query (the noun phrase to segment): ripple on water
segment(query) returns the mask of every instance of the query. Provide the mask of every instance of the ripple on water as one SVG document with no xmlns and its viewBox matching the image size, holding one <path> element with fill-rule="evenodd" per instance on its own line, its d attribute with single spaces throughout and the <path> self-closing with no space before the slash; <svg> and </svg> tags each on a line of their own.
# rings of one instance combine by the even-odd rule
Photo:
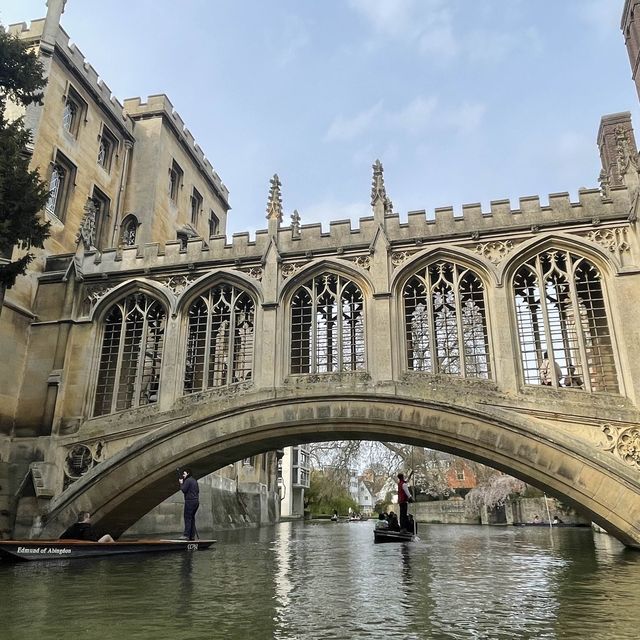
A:
<svg viewBox="0 0 640 640">
<path fill-rule="evenodd" d="M 391 637 L 413 640 L 470 639 L 570 639 L 596 635 L 613 640 L 637 640 L 640 606 L 640 556 L 603 536 L 592 537 L 591 530 L 446 526 L 422 526 L 420 543 L 373 545 L 372 522 L 347 524 L 325 523 L 284 523 L 272 528 L 221 533 L 215 550 L 191 555 L 169 555 L 11 566 L 0 565 L 2 640 L 67 638 L 134 640 L 226 640 L 370 638 Z"/>
</svg>

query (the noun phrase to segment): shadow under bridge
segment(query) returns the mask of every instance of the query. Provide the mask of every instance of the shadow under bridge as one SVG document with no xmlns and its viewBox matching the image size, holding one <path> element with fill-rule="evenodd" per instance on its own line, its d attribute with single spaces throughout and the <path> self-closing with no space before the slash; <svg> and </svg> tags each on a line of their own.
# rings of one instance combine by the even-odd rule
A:
<svg viewBox="0 0 640 640">
<path fill-rule="evenodd" d="M 190 467 L 195 477 L 201 477 L 240 459 L 265 451 L 305 442 L 348 439 L 394 441 L 447 451 L 488 465 L 528 482 L 574 506 L 628 546 L 640 548 L 640 479 L 637 472 L 612 455 L 541 420 L 528 419 L 511 410 L 491 408 L 491 412 L 396 395 L 377 395 L 341 391 L 304 397 L 280 397 L 263 393 L 253 401 L 247 395 L 235 406 L 228 406 L 222 411 L 212 403 L 195 406 L 189 418 L 181 417 L 150 432 L 97 466 L 51 501 L 43 519 L 42 537 L 56 537 L 80 509 L 91 511 L 98 528 L 120 535 L 146 513 L 176 492 L 176 467 Z"/>
</svg>

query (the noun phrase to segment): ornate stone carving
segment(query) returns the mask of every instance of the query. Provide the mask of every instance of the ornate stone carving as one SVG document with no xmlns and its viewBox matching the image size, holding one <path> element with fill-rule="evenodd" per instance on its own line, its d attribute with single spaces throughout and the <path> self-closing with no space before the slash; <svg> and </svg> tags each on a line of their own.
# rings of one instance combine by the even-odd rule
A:
<svg viewBox="0 0 640 640">
<path fill-rule="evenodd" d="M 161 285 L 172 291 L 175 295 L 179 295 L 193 282 L 198 278 L 194 275 L 172 275 L 158 281 Z"/>
<path fill-rule="evenodd" d="M 630 143 L 626 129 L 621 125 L 617 125 L 614 130 L 615 141 L 617 177 L 619 181 L 624 183 L 624 177 L 630 165 L 637 169 L 638 165 L 637 159 L 631 149 Z"/>
<path fill-rule="evenodd" d="M 249 267 L 240 269 L 238 270 L 242 272 L 259 281 L 261 281 L 263 276 L 263 271 L 262 267 L 254 266 L 256 267 Z"/>
<path fill-rule="evenodd" d="M 97 464 L 106 458 L 106 445 L 102 440 L 91 444 L 85 444 L 79 443 L 70 447 L 65 458 L 64 467 L 64 472 L 65 476 L 64 483 L 65 489 L 70 483 L 74 482 L 84 475 Z"/>
<path fill-rule="evenodd" d="M 385 214 L 393 214 L 393 205 L 386 193 L 383 174 L 383 167 L 380 161 L 377 159 L 373 165 L 373 175 L 371 195 L 371 205 L 375 206 L 380 200 L 383 204 Z"/>
<path fill-rule="evenodd" d="M 113 286 L 99 285 L 90 285 L 85 288 L 85 296 L 83 300 L 81 312 L 83 316 L 88 316 L 102 298 L 106 296 L 114 287 Z"/>
<path fill-rule="evenodd" d="M 283 279 L 287 279 L 293 275 L 303 267 L 306 263 L 287 263 L 282 265 L 281 272 Z"/>
<path fill-rule="evenodd" d="M 599 180 L 601 193 L 603 198 L 609 198 L 610 192 L 610 180 L 608 174 L 602 169 L 599 175 Z"/>
<path fill-rule="evenodd" d="M 400 251 L 391 253 L 391 262 L 394 268 L 396 268 L 408 260 L 412 255 L 416 253 L 416 251 Z"/>
<path fill-rule="evenodd" d="M 347 382 L 358 383 L 365 383 L 371 380 L 370 374 L 363 371 L 349 372 L 324 373 L 320 374 L 307 374 L 296 376 L 290 376 L 285 381 L 286 384 L 307 384 L 330 383 L 343 383 Z"/>
<path fill-rule="evenodd" d="M 601 229 L 590 231 L 587 235 L 588 239 L 599 244 L 612 253 L 622 253 L 630 251 L 630 245 L 627 241 L 627 227 L 616 227 L 618 228 Z"/>
<path fill-rule="evenodd" d="M 301 218 L 296 208 L 291 216 L 291 221 L 292 235 L 295 237 L 299 237 L 300 233 L 300 224 Z"/>
<path fill-rule="evenodd" d="M 513 244 L 511 240 L 504 241 L 494 241 L 478 244 L 475 248 L 475 253 L 486 258 L 491 262 L 496 265 L 500 263 L 513 249 Z"/>
<path fill-rule="evenodd" d="M 271 183 L 267 208 L 267 214 L 266 218 L 270 220 L 274 219 L 281 223 L 283 215 L 282 207 L 281 186 L 280 179 L 276 173 L 272 178 Z"/>
<path fill-rule="evenodd" d="M 640 427 L 621 427 L 608 424 L 602 424 L 601 429 L 605 437 L 605 443 L 600 445 L 604 450 L 610 452 L 627 464 L 640 470 Z"/>
<path fill-rule="evenodd" d="M 76 237 L 76 244 L 83 243 L 85 250 L 90 250 L 95 247 L 95 234 L 97 207 L 93 199 L 88 198 L 84 208 L 84 215 Z"/>
<path fill-rule="evenodd" d="M 353 258 L 349 258 L 350 262 L 351 261 L 357 266 L 368 271 L 370 270 L 371 266 L 371 256 L 367 255 L 368 256 L 357 256 Z"/>
</svg>

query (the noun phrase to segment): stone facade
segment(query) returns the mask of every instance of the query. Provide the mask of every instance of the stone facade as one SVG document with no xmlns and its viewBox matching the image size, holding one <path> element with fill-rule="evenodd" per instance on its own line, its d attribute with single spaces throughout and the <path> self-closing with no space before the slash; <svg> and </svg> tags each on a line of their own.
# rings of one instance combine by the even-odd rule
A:
<svg viewBox="0 0 640 640">
<path fill-rule="evenodd" d="M 19 479 L 6 495 L 8 522 L 14 513 L 25 535 L 56 535 L 78 509 L 92 510 L 98 525 L 120 534 L 175 491 L 175 467 L 189 465 L 197 477 L 263 452 L 305 442 L 345 438 L 398 441 L 450 451 L 507 471 L 574 505 L 627 544 L 640 546 L 640 412 L 640 336 L 637 326 L 640 284 L 640 244 L 638 236 L 638 154 L 628 112 L 603 117 L 598 137 L 603 167 L 598 188 L 580 190 L 577 203 L 564 193 L 521 198 L 516 208 L 508 201 L 494 201 L 486 212 L 477 204 L 463 205 L 461 215 L 448 208 L 409 212 L 405 222 L 393 210 L 380 161 L 373 164 L 371 215 L 357 222 L 336 220 L 324 234 L 319 224 L 283 223 L 281 181 L 273 176 L 267 200 L 267 229 L 250 235 L 190 237 L 181 191 L 162 192 L 162 184 L 186 184 L 190 159 L 196 176 L 188 182 L 212 203 L 224 231 L 224 192 L 191 154 L 166 153 L 147 173 L 134 171 L 140 122 L 146 136 L 178 136 L 166 99 L 150 98 L 147 103 L 125 101 L 133 115 L 120 115 L 133 138 L 132 167 L 122 212 L 139 212 L 141 244 L 96 248 L 79 233 L 94 213 L 85 206 L 70 217 L 64 246 L 55 237 L 31 279 L 31 295 L 7 304 L 0 318 L 0 338 L 5 359 L 0 454 Z M 79 459 L 91 464 L 74 483 L 65 482 L 66 470 Z M 149 210 L 130 203 L 148 197 L 155 203 Z"/>
</svg>

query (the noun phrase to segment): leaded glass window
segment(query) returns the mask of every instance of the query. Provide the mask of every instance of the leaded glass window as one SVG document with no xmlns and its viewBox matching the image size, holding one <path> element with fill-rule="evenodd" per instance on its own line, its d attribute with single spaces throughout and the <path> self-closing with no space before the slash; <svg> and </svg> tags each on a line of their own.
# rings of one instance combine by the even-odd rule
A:
<svg viewBox="0 0 640 640">
<path fill-rule="evenodd" d="M 45 208 L 48 213 L 56 215 L 60 200 L 62 199 L 62 194 L 64 190 L 65 171 L 62 167 L 55 165 L 52 170 L 49 186 L 49 197 Z"/>
<path fill-rule="evenodd" d="M 325 373 L 364 370 L 365 366 L 364 302 L 362 293 L 358 286 L 338 275 L 326 273 L 314 278 L 300 287 L 293 296 L 291 306 L 291 371 L 298 374 L 315 373 Z"/>
<path fill-rule="evenodd" d="M 602 278 L 598 269 L 586 259 L 567 250 L 550 250 L 539 254 L 529 260 L 518 269 L 513 279 L 516 317 L 522 365 L 525 383 L 582 388 L 591 391 L 619 391 L 611 337 L 607 316 Z"/>
<path fill-rule="evenodd" d="M 137 230 L 138 226 L 138 222 L 135 216 L 129 215 L 125 220 L 122 226 L 121 237 L 121 242 L 122 246 L 135 246 L 136 242 Z"/>
<path fill-rule="evenodd" d="M 104 328 L 94 410 L 94 415 L 100 415 L 157 402 L 165 331 L 166 315 L 164 308 L 160 303 L 144 293 L 135 293 L 114 304 L 108 311 L 104 320 Z"/>
<path fill-rule="evenodd" d="M 483 281 L 471 270 L 456 264 L 440 261 L 427 266 L 408 280 L 403 289 L 407 366 L 409 370 L 488 379 L 491 375 L 484 289 Z"/>
<path fill-rule="evenodd" d="M 231 285 L 221 284 L 215 286 L 196 298 L 189 307 L 188 314 L 187 347 L 184 381 L 184 393 L 188 394 L 210 388 L 219 387 L 250 380 L 253 373 L 254 339 L 255 303 L 249 294 Z"/>
<path fill-rule="evenodd" d="M 67 97 L 63 111 L 62 125 L 64 129 L 75 136 L 77 119 L 79 112 L 79 106 L 71 97 Z"/>
</svg>

